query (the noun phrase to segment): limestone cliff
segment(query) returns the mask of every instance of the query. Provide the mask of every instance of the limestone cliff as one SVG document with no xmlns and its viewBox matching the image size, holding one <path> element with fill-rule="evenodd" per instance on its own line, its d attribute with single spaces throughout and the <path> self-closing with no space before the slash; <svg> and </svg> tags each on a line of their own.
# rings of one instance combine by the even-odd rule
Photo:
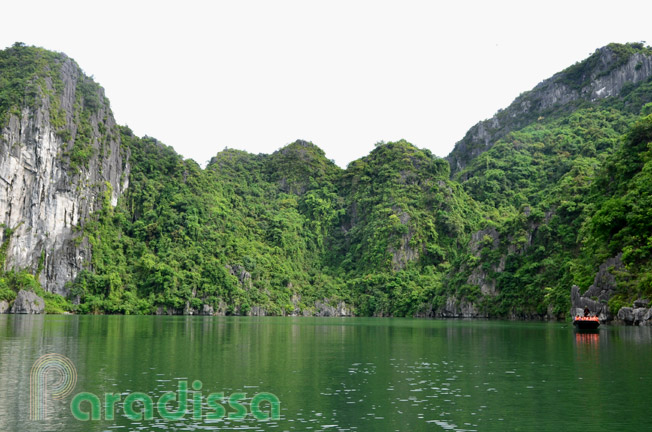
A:
<svg viewBox="0 0 652 432">
<path fill-rule="evenodd" d="M 230 149 L 217 154 L 205 169 L 152 138 L 139 138 L 127 129 L 116 125 L 103 90 L 67 56 L 19 44 L 0 52 L 0 262 L 8 270 L 0 278 L 0 313 L 27 300 L 19 290 L 33 288 L 46 303 L 46 309 L 87 313 L 231 314 L 272 315 L 338 315 L 461 317 L 560 318 L 568 312 L 568 279 L 581 286 L 592 278 L 593 264 L 576 233 L 592 229 L 584 222 L 601 190 L 591 192 L 602 163 L 623 136 L 627 122 L 652 100 L 652 49 L 631 45 L 610 45 L 519 97 L 512 106 L 473 128 L 452 154 L 457 171 L 504 135 L 534 121 L 546 139 L 493 146 L 491 170 L 489 157 L 461 172 L 470 180 L 451 178 L 450 163 L 405 141 L 379 143 L 369 155 L 351 163 L 344 171 L 327 159 L 323 151 L 307 141 L 297 141 L 268 156 Z M 615 276 L 603 272 L 585 297 L 602 305 L 615 293 Z M 646 322 L 647 293 L 641 293 L 633 308 L 622 308 L 622 322 Z M 631 166 L 651 136 L 644 130 L 615 166 Z M 75 303 L 56 309 L 57 297 L 39 291 L 33 275 L 48 292 L 70 294 Z M 647 178 L 641 177 L 634 190 L 648 198 Z M 582 119 L 569 127 L 557 125 L 570 115 Z M 644 220 L 647 200 L 642 202 L 639 220 Z M 593 145 L 596 136 L 606 138 L 603 146 Z M 558 134 L 582 138 L 558 141 Z M 604 115 L 603 111 L 620 111 L 628 115 Z M 616 202 L 620 215 L 628 209 Z"/>
<path fill-rule="evenodd" d="M 13 55 L 16 65 L 27 57 L 31 67 L 16 71 L 18 81 L 26 84 L 16 92 L 15 102 L 5 114 L 0 131 L 0 222 L 3 226 L 2 243 L 6 245 L 5 268 L 21 269 L 26 268 L 38 274 L 42 286 L 49 292 L 65 293 L 65 282 L 72 280 L 83 266 L 89 265 L 91 251 L 87 242 L 81 241 L 78 231 L 90 214 L 99 208 L 105 198 L 115 205 L 120 194 L 127 186 L 129 168 L 127 151 L 122 150 L 116 124 L 102 89 L 84 74 L 75 62 L 63 55 L 17 44 L 3 54 L 7 56 Z"/>
<path fill-rule="evenodd" d="M 468 131 L 463 139 L 458 142 L 453 150 L 447 158 L 450 164 L 452 174 L 463 170 L 470 161 L 492 147 L 498 140 L 514 130 L 519 129 L 552 113 L 557 114 L 572 110 L 580 102 L 593 102 L 611 97 L 618 97 L 623 89 L 627 86 L 645 81 L 652 77 L 652 51 L 641 44 L 611 44 L 597 50 L 592 56 L 543 81 L 531 90 L 518 96 L 510 106 L 500 111 L 490 119 L 479 122 Z"/>
</svg>

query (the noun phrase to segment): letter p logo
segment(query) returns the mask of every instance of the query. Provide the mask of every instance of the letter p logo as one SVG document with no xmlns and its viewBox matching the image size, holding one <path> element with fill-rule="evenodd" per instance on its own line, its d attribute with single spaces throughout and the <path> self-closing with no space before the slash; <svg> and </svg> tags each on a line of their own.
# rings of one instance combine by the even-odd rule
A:
<svg viewBox="0 0 652 432">
<path fill-rule="evenodd" d="M 44 420 L 48 418 L 47 405 L 48 398 L 58 399 L 62 399 L 69 395 L 73 390 L 77 381 L 77 374 L 76 369 L 71 360 L 64 356 L 56 353 L 52 353 L 41 356 L 32 366 L 30 376 L 30 420 Z"/>
</svg>

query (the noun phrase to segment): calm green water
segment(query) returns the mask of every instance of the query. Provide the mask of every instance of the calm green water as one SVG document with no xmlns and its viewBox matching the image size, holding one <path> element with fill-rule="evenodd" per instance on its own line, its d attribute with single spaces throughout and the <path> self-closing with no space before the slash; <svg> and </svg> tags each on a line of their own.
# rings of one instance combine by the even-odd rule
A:
<svg viewBox="0 0 652 432">
<path fill-rule="evenodd" d="M 576 335 L 570 325 L 557 323 L 388 319 L 74 316 L 24 316 L 0 315 L 0 431 L 230 430 L 313 431 L 326 430 L 361 431 L 514 430 L 626 430 L 650 423 L 652 407 L 648 390 L 652 387 L 652 328 L 604 327 L 595 335 Z M 281 420 L 257 421 L 250 414 L 243 420 L 206 420 L 207 405 L 200 419 L 193 419 L 193 405 L 189 402 L 187 415 L 178 420 L 163 420 L 155 410 L 153 421 L 130 421 L 118 403 L 114 420 L 82 422 L 74 418 L 69 408 L 73 395 L 85 391 L 102 397 L 106 393 L 145 392 L 156 401 L 165 392 L 176 391 L 179 381 L 201 380 L 204 400 L 213 392 L 246 393 L 245 410 L 254 394 L 271 391 L 281 402 Z M 30 422 L 30 368 L 42 354 L 60 353 L 73 361 L 77 372 L 77 385 L 66 399 L 48 401 L 49 418 Z M 227 415 L 233 410 L 225 403 Z"/>
</svg>

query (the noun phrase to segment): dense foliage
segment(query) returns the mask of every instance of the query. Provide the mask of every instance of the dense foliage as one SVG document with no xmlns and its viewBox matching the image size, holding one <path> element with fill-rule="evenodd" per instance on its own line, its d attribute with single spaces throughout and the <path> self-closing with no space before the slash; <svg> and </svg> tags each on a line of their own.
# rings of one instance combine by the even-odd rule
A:
<svg viewBox="0 0 652 432">
<path fill-rule="evenodd" d="M 643 298 L 648 299 L 652 297 L 652 115 L 648 115 L 637 122 L 625 137 L 622 144 L 614 155 L 608 159 L 590 191 L 589 198 L 591 205 L 583 236 L 587 256 L 599 261 L 604 258 L 621 254 L 625 269 L 617 275 L 618 282 L 616 295 L 609 301 L 614 313 L 620 306 L 630 304 L 633 299 Z"/>
<path fill-rule="evenodd" d="M 111 207 L 107 196 L 102 211 L 83 228 L 93 247 L 92 266 L 75 280 L 70 293 L 81 301 L 80 310 L 85 312 L 150 313 L 159 307 L 169 311 L 209 308 L 226 313 L 247 313 L 255 306 L 273 314 L 314 312 L 316 302 L 336 304 L 343 301 L 368 314 L 410 315 L 418 311 L 441 286 L 441 273 L 447 271 L 471 231 L 469 224 L 475 206 L 457 185 L 448 180 L 448 163 L 405 142 L 380 144 L 370 156 L 354 163 L 345 172 L 325 158 L 324 152 L 310 143 L 298 141 L 270 155 L 252 155 L 242 151 L 226 149 L 213 158 L 204 171 L 195 162 L 182 160 L 173 150 L 150 138 L 139 139 L 124 127 L 121 140 L 131 148 L 132 167 L 129 190 L 115 209 Z"/>
<path fill-rule="evenodd" d="M 110 204 L 111 188 L 105 188 L 102 208 L 80 228 L 79 240 L 91 243 L 92 259 L 69 287 L 69 301 L 47 294 L 50 311 L 74 310 L 83 313 L 217 312 L 227 314 L 313 314 L 325 305 L 346 304 L 355 314 L 393 316 L 431 315 L 464 304 L 487 316 L 563 316 L 569 309 L 570 285 L 589 286 L 600 263 L 621 253 L 625 271 L 618 273 L 618 291 L 612 302 L 613 309 L 652 294 L 652 104 L 652 80 L 624 87 L 620 95 L 597 102 L 578 101 L 547 110 L 545 116 L 523 116 L 515 120 L 496 143 L 451 177 L 450 163 L 404 141 L 381 143 L 367 156 L 340 169 L 317 146 L 301 140 L 268 155 L 255 155 L 229 148 L 218 153 L 204 169 L 151 137 L 138 138 L 126 127 L 120 128 L 120 142 L 130 158 L 129 188 L 115 207 Z M 83 167 L 94 131 L 87 128 L 92 115 L 107 105 L 100 88 L 87 77 L 78 82 L 77 136 L 66 136 L 67 126 L 58 119 L 72 169 Z M 42 78 L 26 67 L 21 87 L 14 84 L 16 62 L 60 64 L 36 48 L 29 59 L 19 45 L 0 54 L 2 116 L 28 104 L 28 83 Z M 0 278 L 0 299 L 11 301 L 20 287 L 40 290 L 34 274 L 12 271 Z M 568 85 L 586 86 L 588 77 L 609 72 L 596 67 L 595 55 L 561 73 Z M 631 44 L 610 46 L 619 65 L 649 48 Z M 56 79 L 41 89 L 57 92 Z M 6 54 L 17 49 L 19 56 Z M 4 260 L 5 243 L 0 250 Z"/>
</svg>

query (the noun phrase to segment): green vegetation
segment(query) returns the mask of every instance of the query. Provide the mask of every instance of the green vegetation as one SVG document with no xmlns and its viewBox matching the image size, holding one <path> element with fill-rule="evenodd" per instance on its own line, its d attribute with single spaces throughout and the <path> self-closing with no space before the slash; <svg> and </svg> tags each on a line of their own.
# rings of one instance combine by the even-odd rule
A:
<svg viewBox="0 0 652 432">
<path fill-rule="evenodd" d="M 24 112 L 32 113 L 41 109 L 48 113 L 50 122 L 56 133 L 68 146 L 69 150 L 62 152 L 61 156 L 66 160 L 73 172 L 88 168 L 88 162 L 95 153 L 94 141 L 99 136 L 106 140 L 108 134 L 99 132 L 103 126 L 101 119 L 108 108 L 108 102 L 104 97 L 101 87 L 83 74 L 77 65 L 63 54 L 52 52 L 41 48 L 25 46 L 22 42 L 0 52 L 0 128 L 5 128 L 12 116 L 20 120 Z M 73 310 L 73 305 L 69 300 L 55 294 L 43 292 L 37 280 L 44 263 L 40 262 L 36 270 L 36 277 L 26 269 L 0 271 L 0 300 L 14 301 L 17 291 L 22 289 L 34 291 L 45 299 L 47 313 L 60 313 Z M 78 68 L 79 76 L 76 85 L 73 117 L 74 129 L 68 122 L 63 107 L 64 84 L 61 67 L 67 62 L 74 68 Z M 17 227 L 7 227 L 2 225 L 3 230 L 2 241 L 0 245 L 0 262 L 4 267 L 7 249 L 12 236 Z"/>
<path fill-rule="evenodd" d="M 38 274 L 43 263 L 40 261 L 36 276 L 24 269 L 18 270 L 0 271 L 0 301 L 13 302 L 19 290 L 33 291 L 38 295 L 44 298 L 45 302 L 45 309 L 46 313 L 61 313 L 73 311 L 73 305 L 69 300 L 59 295 L 47 292 L 42 289 L 38 281 Z M 5 268 L 6 254 L 9 243 L 14 232 L 19 226 L 12 228 L 6 227 L 3 223 L 0 227 L 4 228 L 0 250 L 0 268 Z"/>
<path fill-rule="evenodd" d="M 11 115 L 21 117 L 23 108 L 33 110 L 40 108 L 47 97 L 50 107 L 50 119 L 53 125 L 62 132 L 65 128 L 64 113 L 60 106 L 60 101 L 58 97 L 63 91 L 63 82 L 61 78 L 61 65 L 67 58 L 62 54 L 56 53 L 40 48 L 26 46 L 21 43 L 15 43 L 12 47 L 0 52 L 0 69 L 2 73 L 0 77 L 0 127 L 5 127 Z"/>
<path fill-rule="evenodd" d="M 564 70 L 561 74 L 561 82 L 569 86 L 575 90 L 579 90 L 589 84 L 593 80 L 608 75 L 614 70 L 620 67 L 628 62 L 632 55 L 640 53 L 644 55 L 648 55 L 652 54 L 652 48 L 646 46 L 642 43 L 633 43 L 621 44 L 613 43 L 604 47 L 611 52 L 614 57 L 612 61 L 605 65 L 602 61 L 602 55 L 601 50 L 597 50 L 588 58 Z"/>
<path fill-rule="evenodd" d="M 624 270 L 616 273 L 618 288 L 609 305 L 614 311 L 638 298 L 652 296 L 652 115 L 652 80 L 625 86 L 620 95 L 595 102 L 582 100 L 513 117 L 507 111 L 499 116 L 504 126 L 492 148 L 479 154 L 474 147 L 459 157 L 469 163 L 451 176 L 450 163 L 404 141 L 379 143 L 371 153 L 341 169 L 328 160 L 323 151 L 309 142 L 297 141 L 267 156 L 229 149 L 219 152 L 204 169 L 151 137 L 138 138 L 127 127 L 106 131 L 108 104 L 99 85 L 82 75 L 76 85 L 73 129 L 60 111 L 60 83 L 38 87 L 50 97 L 52 121 L 66 143 L 63 156 L 74 173 L 87 168 L 109 139 L 119 139 L 131 165 L 128 189 L 112 207 L 110 184 L 96 188 L 102 192 L 102 206 L 79 228 L 79 240 L 90 243 L 93 258 L 69 285 L 69 300 L 40 291 L 36 278 L 26 271 L 5 272 L 0 279 L 0 299 L 12 300 L 21 286 L 43 294 L 49 311 L 91 313 L 150 314 L 212 311 L 228 314 L 264 313 L 279 315 L 317 312 L 319 305 L 344 303 L 358 315 L 398 316 L 431 315 L 446 308 L 468 306 L 490 317 L 564 315 L 569 309 L 569 289 L 574 283 L 585 289 L 592 283 L 598 267 L 608 258 L 622 255 Z M 17 46 L 2 52 L 0 65 L 30 78 L 6 79 L 0 90 L 8 95 L 0 108 L 1 120 L 29 106 L 29 82 L 40 82 L 44 70 L 55 71 L 64 58 L 39 49 Z M 584 86 L 588 77 L 608 73 L 637 53 L 649 54 L 650 49 L 638 44 L 608 46 L 616 60 L 603 68 L 593 56 L 560 74 L 572 86 Z M 39 63 L 41 57 L 47 60 L 32 73 L 25 64 Z M 4 257 L 10 235 L 6 231 L 0 251 Z"/>
<path fill-rule="evenodd" d="M 587 253 L 591 256 L 599 258 L 613 256 L 622 252 L 622 260 L 625 265 L 625 270 L 617 274 L 618 284 L 615 299 L 630 303 L 636 298 L 652 298 L 652 114 L 635 123 L 614 155 L 605 162 L 604 168 L 596 179 L 590 195 L 591 207 L 591 215 L 586 222 L 583 238 Z"/>
<path fill-rule="evenodd" d="M 353 163 L 346 172 L 336 166 L 314 144 L 298 141 L 271 155 L 254 155 L 234 150 L 221 151 L 203 171 L 194 161 L 184 161 L 171 149 L 150 138 L 139 139 L 123 127 L 121 141 L 131 149 L 132 170 L 129 189 L 115 209 L 110 206 L 108 189 L 102 209 L 83 229 L 93 248 L 92 263 L 71 285 L 71 294 L 81 300 L 80 312 L 153 313 L 158 307 L 170 311 L 208 307 L 230 314 L 245 314 L 254 306 L 263 308 L 270 314 L 300 313 L 312 309 L 317 301 L 334 304 L 343 301 L 369 314 L 411 315 L 424 308 L 434 293 L 442 291 L 442 272 L 447 272 L 472 232 L 471 222 L 478 219 L 477 207 L 458 185 L 449 181 L 448 163 L 404 141 L 379 145 L 371 155 Z"/>
<path fill-rule="evenodd" d="M 150 138 L 139 139 L 123 127 L 121 141 L 131 149 L 132 170 L 129 190 L 115 209 L 110 206 L 108 190 L 103 207 L 95 221 L 86 225 L 84 232 L 93 247 L 92 271 L 84 271 L 72 285 L 71 292 L 82 300 L 81 310 L 85 312 L 103 311 L 113 313 L 152 313 L 157 307 L 177 311 L 187 308 L 199 309 L 204 305 L 229 313 L 246 313 L 253 306 L 264 307 L 269 313 L 280 314 L 291 311 L 299 305 L 313 305 L 319 293 L 339 300 L 337 284 L 317 266 L 326 253 L 324 237 L 334 222 L 333 209 L 337 204 L 329 201 L 329 177 L 340 170 L 323 156 L 323 152 L 310 144 L 298 143 L 270 156 L 256 156 L 228 149 L 216 156 L 204 171 L 194 161 L 184 161 L 171 149 Z M 310 166 L 313 177 L 301 183 L 297 177 L 285 177 L 284 172 L 295 174 L 294 167 L 304 163 Z"/>
<path fill-rule="evenodd" d="M 43 108 L 49 112 L 51 124 L 60 138 L 68 145 L 62 156 L 67 159 L 73 172 L 88 168 L 88 163 L 94 153 L 94 138 L 107 134 L 101 132 L 104 127 L 102 119 L 109 108 L 108 100 L 104 96 L 102 88 L 90 78 L 84 75 L 76 64 L 63 54 L 51 52 L 41 48 L 25 46 L 21 43 L 17 43 L 0 53 L 0 127 L 4 127 L 12 116 L 21 117 L 24 109 L 32 111 Z M 66 119 L 66 114 L 62 108 L 64 83 L 62 76 L 62 67 L 63 63 L 70 63 L 81 72 L 75 84 L 75 96 L 73 118 L 75 127 L 71 128 Z"/>
<path fill-rule="evenodd" d="M 627 155 L 625 151 L 629 137 L 622 145 L 622 138 L 636 117 L 610 108 L 590 108 L 579 110 L 566 117 L 532 125 L 517 132 L 511 133 L 475 160 L 459 177 L 465 190 L 483 206 L 483 212 L 492 219 L 486 225 L 496 227 L 500 238 L 498 246 L 485 248 L 476 266 L 465 266 L 467 276 L 476 267 L 484 268 L 500 289 L 498 296 L 484 300 L 491 315 L 541 315 L 550 307 L 557 316 L 569 310 L 569 287 L 575 284 L 587 288 L 592 282 L 598 266 L 608 258 L 627 251 L 627 242 L 614 243 L 610 249 L 603 246 L 613 243 L 609 230 L 616 230 L 618 222 L 629 229 L 619 234 L 629 242 L 645 232 L 646 226 L 633 225 L 634 220 L 627 220 L 633 209 L 622 207 L 621 198 L 629 188 L 640 197 L 649 196 L 649 190 L 634 187 L 623 179 L 635 171 L 634 160 L 645 160 L 646 144 L 641 144 Z M 607 173 L 614 170 L 613 166 L 632 166 L 631 170 L 619 178 Z M 621 185 L 616 198 L 604 201 L 603 195 L 617 184 Z M 645 293 L 638 279 L 638 290 L 629 292 L 626 297 L 630 302 L 637 296 Z M 646 136 L 639 123 L 627 136 Z M 640 212 L 649 211 L 651 202 L 641 201 Z M 635 274 L 645 274 L 646 269 L 638 268 Z M 603 237 L 595 238 L 598 231 Z"/>
<path fill-rule="evenodd" d="M 0 52 L 0 69 L 2 73 L 0 77 L 0 126 L 4 126 L 8 120 L 10 114 L 20 116 L 22 107 L 26 106 L 34 109 L 40 100 L 39 94 L 40 90 L 39 82 L 42 71 L 55 62 L 51 61 L 55 55 L 47 51 L 29 48 L 20 43 L 16 43 L 10 48 Z"/>
<path fill-rule="evenodd" d="M 447 162 L 433 156 L 428 150 L 420 150 L 405 141 L 394 143 L 380 143 L 369 156 L 351 163 L 341 179 L 340 188 L 348 207 L 340 223 L 343 228 L 333 232 L 339 243 L 335 248 L 339 262 L 335 265 L 346 275 L 348 291 L 354 293 L 354 303 L 362 314 L 373 314 L 407 316 L 425 312 L 435 296 L 441 296 L 444 290 L 443 278 L 458 260 L 480 218 L 477 205 L 466 195 L 459 185 L 449 180 L 449 167 Z"/>
<path fill-rule="evenodd" d="M 577 110 L 591 108 L 612 108 L 619 111 L 637 115 L 641 112 L 642 106 L 652 100 L 652 77 L 648 77 L 647 82 L 625 82 L 618 96 L 595 100 L 594 89 L 586 87 L 594 80 L 606 76 L 625 64 L 633 55 L 648 56 L 652 55 L 652 49 L 640 43 L 612 44 L 598 50 L 591 56 L 544 81 L 531 90 L 523 93 L 506 109 L 498 111 L 493 119 L 483 121 L 471 128 L 447 158 L 451 163 L 452 171 L 455 175 L 470 164 L 476 156 L 481 154 L 490 146 L 510 133 L 533 125 L 567 117 Z M 559 98 L 560 91 L 563 97 Z"/>
<path fill-rule="evenodd" d="M 18 271 L 9 271 L 3 272 L 0 276 L 0 300 L 4 300 L 11 302 L 15 300 L 17 294 L 19 290 L 32 291 L 44 299 L 45 303 L 45 313 L 58 314 L 74 311 L 74 308 L 70 300 L 60 295 L 46 292 L 42 289 L 36 277 L 25 269 Z"/>
</svg>

